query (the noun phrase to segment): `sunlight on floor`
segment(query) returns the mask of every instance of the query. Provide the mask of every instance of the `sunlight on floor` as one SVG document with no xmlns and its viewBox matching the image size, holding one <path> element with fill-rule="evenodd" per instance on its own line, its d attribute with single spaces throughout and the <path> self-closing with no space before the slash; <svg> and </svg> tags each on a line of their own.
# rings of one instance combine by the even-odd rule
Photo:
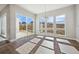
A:
<svg viewBox="0 0 79 59">
<path fill-rule="evenodd" d="M 54 51 L 51 50 L 43 47 L 41 45 L 36 52 L 35 54 L 54 54 Z"/>
<path fill-rule="evenodd" d="M 79 54 L 79 50 L 78 52 L 77 49 L 76 49 L 72 46 L 67 45 L 63 44 L 58 43 L 60 44 L 59 45 L 61 52 L 69 54 Z"/>
<path fill-rule="evenodd" d="M 28 32 L 29 33 L 25 32 L 17 32 L 16 35 L 16 39 L 23 37 L 30 35 L 32 35 L 34 33 Z"/>
<path fill-rule="evenodd" d="M 20 47 L 15 50 L 22 54 L 28 54 L 33 48 L 36 44 L 35 44 L 28 42 L 26 43 Z"/>
<path fill-rule="evenodd" d="M 58 45 L 54 45 L 55 42 L 51 40 L 54 40 L 54 38 L 51 38 L 51 37 L 46 37 L 46 39 L 41 38 L 39 39 L 39 38 L 34 38 L 26 43 L 24 44 L 18 48 L 16 49 L 17 52 L 21 53 L 21 54 L 25 54 L 25 53 L 28 54 L 29 52 L 31 52 L 31 51 L 35 51 L 34 53 L 36 54 L 54 54 L 55 53 L 55 48 L 54 47 Z M 68 40 L 65 40 L 65 39 L 59 39 L 57 38 L 57 42 L 58 42 L 59 47 L 56 48 L 56 49 L 59 49 L 60 48 L 60 50 L 62 53 L 66 53 L 66 54 L 79 54 L 79 51 L 77 51 L 77 49 L 69 44 L 71 44 Z M 38 42 L 41 42 L 41 43 L 38 45 Z M 42 39 L 44 40 L 41 42 Z M 34 50 L 34 47 L 36 50 Z M 41 36 L 38 36 L 41 37 Z M 63 42 L 61 43 L 61 42 Z M 67 43 L 65 44 L 65 43 Z M 37 46 L 39 46 L 37 47 Z"/>
<path fill-rule="evenodd" d="M 30 41 L 32 42 L 37 43 L 42 39 L 35 38 Z"/>
<path fill-rule="evenodd" d="M 42 44 L 40 44 L 49 48 L 54 49 L 54 42 L 49 42 L 51 41 L 44 40 Z"/>
<path fill-rule="evenodd" d="M 54 40 L 54 38 L 50 37 L 45 37 L 45 39 Z"/>
<path fill-rule="evenodd" d="M 67 40 L 63 39 L 58 39 L 57 37 L 57 41 L 60 42 L 69 43 L 69 44 L 71 43 Z"/>
</svg>

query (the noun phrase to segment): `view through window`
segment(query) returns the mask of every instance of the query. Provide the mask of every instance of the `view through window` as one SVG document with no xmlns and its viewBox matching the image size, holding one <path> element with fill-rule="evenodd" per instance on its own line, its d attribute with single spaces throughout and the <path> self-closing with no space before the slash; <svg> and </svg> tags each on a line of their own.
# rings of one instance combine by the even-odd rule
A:
<svg viewBox="0 0 79 59">
<path fill-rule="evenodd" d="M 21 37 L 31 35 L 33 34 L 33 19 L 30 17 L 25 16 L 20 14 L 16 14 L 16 31 L 17 35 Z"/>
<path fill-rule="evenodd" d="M 33 33 L 33 19 L 29 17 L 29 18 L 26 19 L 27 29 L 28 35 L 32 35 Z"/>
<path fill-rule="evenodd" d="M 43 17 L 40 18 L 40 24 L 39 22 L 40 26 L 39 24 L 40 28 L 40 33 L 44 33 L 45 31 L 45 18 Z"/>
<path fill-rule="evenodd" d="M 47 22 L 47 33 L 51 33 L 52 35 L 53 31 L 53 25 L 54 21 L 53 17 L 48 17 Z"/>
<path fill-rule="evenodd" d="M 65 35 L 65 15 L 54 16 L 54 17 L 53 16 L 47 17 L 47 18 L 43 17 L 40 18 L 40 23 L 39 24 L 40 24 L 39 30 L 40 29 L 40 33 L 44 33 L 46 35 L 47 32 L 47 35 L 51 34 L 52 35 L 52 34 L 56 34 L 56 35 Z M 55 18 L 54 18 L 55 17 Z M 45 23 L 46 23 L 46 24 Z M 45 32 L 46 31 L 46 32 Z"/>
<path fill-rule="evenodd" d="M 65 15 L 59 15 L 61 16 L 56 16 L 56 34 L 63 35 L 65 35 L 65 27 L 64 29 L 65 25 Z"/>
</svg>

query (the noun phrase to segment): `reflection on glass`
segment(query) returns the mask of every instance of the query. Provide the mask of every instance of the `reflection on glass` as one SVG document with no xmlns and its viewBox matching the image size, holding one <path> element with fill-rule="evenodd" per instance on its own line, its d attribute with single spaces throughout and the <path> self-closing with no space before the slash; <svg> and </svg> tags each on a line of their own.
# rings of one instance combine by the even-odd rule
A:
<svg viewBox="0 0 79 59">
<path fill-rule="evenodd" d="M 57 16 L 56 19 L 56 30 L 57 28 L 56 33 L 61 35 L 65 35 L 65 29 L 64 31 L 65 24 L 64 20 L 65 22 L 65 15 L 59 15 L 61 16 Z"/>
<path fill-rule="evenodd" d="M 40 19 L 40 31 L 41 33 L 45 32 L 45 19 L 46 18 L 42 17 Z"/>
<path fill-rule="evenodd" d="M 53 24 L 54 20 L 53 22 L 53 17 L 48 17 L 47 22 L 47 32 L 49 33 L 53 33 Z"/>
</svg>

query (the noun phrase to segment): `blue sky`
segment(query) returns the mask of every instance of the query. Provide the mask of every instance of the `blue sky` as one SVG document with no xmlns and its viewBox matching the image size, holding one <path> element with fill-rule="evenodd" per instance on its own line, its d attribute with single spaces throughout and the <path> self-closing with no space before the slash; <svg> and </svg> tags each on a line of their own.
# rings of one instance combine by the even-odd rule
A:
<svg viewBox="0 0 79 59">
<path fill-rule="evenodd" d="M 56 17 L 56 23 L 59 24 L 63 24 L 65 20 L 65 16 L 60 16 L 62 17 Z"/>
<path fill-rule="evenodd" d="M 20 21 L 28 23 L 28 24 L 32 22 L 32 18 L 29 18 L 25 16 L 19 15 L 17 15 L 17 17 Z"/>
</svg>

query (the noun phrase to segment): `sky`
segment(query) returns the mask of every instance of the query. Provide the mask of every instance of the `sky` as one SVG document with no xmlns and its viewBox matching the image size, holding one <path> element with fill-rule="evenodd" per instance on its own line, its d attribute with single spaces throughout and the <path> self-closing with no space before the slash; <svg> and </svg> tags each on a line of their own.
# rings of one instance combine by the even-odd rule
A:
<svg viewBox="0 0 79 59">
<path fill-rule="evenodd" d="M 32 18 L 20 15 L 17 15 L 17 17 L 21 22 L 25 22 L 29 24 L 30 23 L 31 23 L 33 19 Z"/>
<path fill-rule="evenodd" d="M 57 16 L 56 19 L 56 23 L 59 24 L 63 24 L 65 21 L 65 15 L 60 15 L 62 16 Z"/>
<path fill-rule="evenodd" d="M 65 16 L 59 16 L 57 17 L 56 18 L 56 23 L 59 24 L 63 24 L 64 22 Z M 53 17 L 49 17 L 47 21 L 49 23 L 53 23 L 54 22 L 54 18 Z M 41 17 L 40 22 L 45 22 L 45 18 L 43 17 Z"/>
<path fill-rule="evenodd" d="M 34 20 L 32 18 L 21 15 L 17 15 L 17 18 L 22 22 L 26 22 L 28 24 L 32 22 Z M 64 22 L 65 16 L 61 15 L 62 16 L 57 16 L 56 19 L 56 23 L 59 24 L 63 24 Z M 53 23 L 53 19 L 55 19 L 53 17 L 49 17 L 47 21 L 49 23 Z M 45 22 L 45 18 L 43 17 L 42 16 L 40 22 Z"/>
</svg>

